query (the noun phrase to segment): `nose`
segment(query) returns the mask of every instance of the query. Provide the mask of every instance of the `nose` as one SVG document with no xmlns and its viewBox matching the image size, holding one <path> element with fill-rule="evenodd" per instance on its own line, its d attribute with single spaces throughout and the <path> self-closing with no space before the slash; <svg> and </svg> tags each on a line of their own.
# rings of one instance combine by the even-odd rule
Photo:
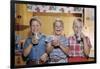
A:
<svg viewBox="0 0 100 69">
<path fill-rule="evenodd" d="M 56 27 L 57 30 L 60 30 L 61 27 Z"/>
</svg>

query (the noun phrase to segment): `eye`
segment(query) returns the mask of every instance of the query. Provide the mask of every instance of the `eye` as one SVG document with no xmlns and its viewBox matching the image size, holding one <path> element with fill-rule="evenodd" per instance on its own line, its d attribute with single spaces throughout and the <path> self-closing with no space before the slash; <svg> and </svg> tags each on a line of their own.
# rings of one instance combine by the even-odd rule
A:
<svg viewBox="0 0 100 69">
<path fill-rule="evenodd" d="M 34 25 L 31 26 L 34 27 Z"/>
</svg>

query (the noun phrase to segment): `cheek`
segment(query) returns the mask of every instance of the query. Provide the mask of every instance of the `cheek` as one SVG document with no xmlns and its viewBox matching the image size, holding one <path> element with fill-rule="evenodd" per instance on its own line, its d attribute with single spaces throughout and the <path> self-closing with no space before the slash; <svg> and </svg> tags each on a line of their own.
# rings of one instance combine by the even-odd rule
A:
<svg viewBox="0 0 100 69">
<path fill-rule="evenodd" d="M 79 30 L 77 28 L 73 28 L 75 32 Z"/>
<path fill-rule="evenodd" d="M 40 26 L 38 26 L 37 28 L 39 31 L 40 27 Z"/>
<path fill-rule="evenodd" d="M 62 32 L 64 28 L 62 27 L 60 27 L 60 28 Z"/>
<path fill-rule="evenodd" d="M 31 27 L 32 30 L 34 30 L 34 27 Z"/>
<path fill-rule="evenodd" d="M 75 31 L 78 31 L 77 27 L 76 29 L 75 27 Z"/>
</svg>

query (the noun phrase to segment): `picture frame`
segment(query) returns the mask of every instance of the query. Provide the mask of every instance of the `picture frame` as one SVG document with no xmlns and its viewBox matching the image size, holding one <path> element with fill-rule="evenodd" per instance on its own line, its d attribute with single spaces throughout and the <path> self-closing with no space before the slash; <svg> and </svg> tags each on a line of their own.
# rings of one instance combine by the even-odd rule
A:
<svg viewBox="0 0 100 69">
<path fill-rule="evenodd" d="M 10 65 L 11 68 L 22 68 L 35 67 L 52 66 L 68 65 L 72 65 L 87 64 L 96 63 L 96 45 L 96 6 L 94 5 L 88 5 L 74 4 L 58 3 L 41 2 L 29 1 L 11 1 L 11 5 L 10 3 L 11 9 L 10 17 L 11 21 L 11 29 L 10 27 L 11 33 L 11 43 L 10 41 L 11 46 L 10 51 L 11 55 L 10 60 L 11 60 Z M 92 44 L 92 50 L 87 60 L 80 62 L 75 62 L 59 63 L 52 63 L 40 64 L 36 64 L 30 65 L 26 64 L 26 59 L 23 55 L 23 47 L 26 37 L 30 31 L 29 28 L 29 21 L 31 17 L 35 17 L 38 18 L 39 16 L 40 21 L 44 22 L 43 23 L 41 31 L 48 35 L 52 34 L 52 27 L 51 22 L 53 23 L 55 18 L 56 19 L 60 20 L 58 19 L 60 18 L 65 22 L 64 29 L 66 31 L 62 32 L 65 33 L 63 34 L 69 37 L 72 32 L 71 25 L 72 27 L 72 21 L 76 18 L 81 18 L 83 22 L 84 26 L 85 25 L 83 33 L 84 31 L 86 35 L 89 36 L 90 40 L 90 41 Z M 16 42 L 19 43 L 20 46 L 21 44 L 20 50 L 18 49 L 20 48 L 16 47 Z M 21 40 L 19 41 L 17 42 L 17 40 Z M 18 35 L 19 37 L 15 36 Z M 82 59 L 77 59 L 80 60 Z"/>
</svg>

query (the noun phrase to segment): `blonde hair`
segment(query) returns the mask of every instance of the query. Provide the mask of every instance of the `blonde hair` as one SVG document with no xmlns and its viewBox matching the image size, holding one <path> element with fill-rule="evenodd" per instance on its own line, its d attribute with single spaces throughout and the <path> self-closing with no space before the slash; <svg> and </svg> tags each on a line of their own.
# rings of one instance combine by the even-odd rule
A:
<svg viewBox="0 0 100 69">
<path fill-rule="evenodd" d="M 53 23 L 53 29 L 58 21 L 59 23 L 60 21 L 60 23 L 64 29 L 64 24 L 62 20 L 58 18 L 57 17 Z"/>
</svg>

